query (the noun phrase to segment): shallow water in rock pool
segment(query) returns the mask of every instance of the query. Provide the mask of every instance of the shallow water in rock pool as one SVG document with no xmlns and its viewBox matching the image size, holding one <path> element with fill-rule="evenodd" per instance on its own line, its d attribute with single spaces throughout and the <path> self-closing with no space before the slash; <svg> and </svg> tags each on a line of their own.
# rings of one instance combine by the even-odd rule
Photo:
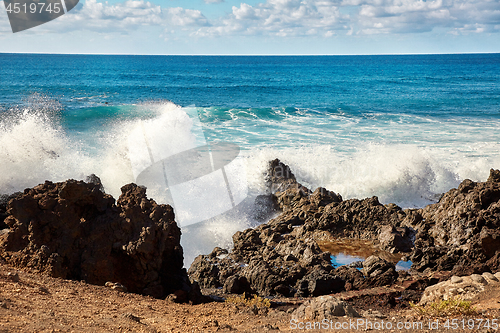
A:
<svg viewBox="0 0 500 333">
<path fill-rule="evenodd" d="M 332 265 L 337 267 L 363 261 L 371 255 L 376 255 L 388 261 L 393 262 L 396 266 L 396 271 L 403 270 L 408 270 L 411 268 L 412 262 L 408 260 L 402 260 L 406 258 L 401 254 L 394 254 L 380 249 L 372 242 L 368 240 L 336 239 L 337 240 L 323 241 L 318 241 L 318 244 L 322 250 L 330 252 Z"/>
</svg>

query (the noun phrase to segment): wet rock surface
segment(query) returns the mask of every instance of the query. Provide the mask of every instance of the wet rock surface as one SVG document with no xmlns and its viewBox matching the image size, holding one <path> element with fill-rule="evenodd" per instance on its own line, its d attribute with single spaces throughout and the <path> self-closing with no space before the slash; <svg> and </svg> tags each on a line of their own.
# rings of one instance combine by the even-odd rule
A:
<svg viewBox="0 0 500 333">
<path fill-rule="evenodd" d="M 492 169 L 486 182 L 479 184 L 466 179 L 457 189 L 451 190 L 443 195 L 438 203 L 419 209 L 402 209 L 394 204 L 382 205 L 377 197 L 345 200 L 338 194 L 323 188 L 312 191 L 301 185 L 288 167 L 278 160 L 270 161 L 269 170 L 266 178 L 269 191 L 268 202 L 274 202 L 281 212 L 279 216 L 257 227 L 236 233 L 233 237 L 234 246 L 231 251 L 216 249 L 211 254 L 198 256 L 189 269 L 190 278 L 205 288 L 230 287 L 236 284 L 235 291 L 242 285 L 261 295 L 308 296 L 324 295 L 342 290 L 355 290 L 400 284 L 412 300 L 418 299 L 425 288 L 448 278 L 452 275 L 468 275 L 486 272 L 496 273 L 500 268 L 500 234 L 498 230 L 500 219 L 500 171 Z M 394 264 L 379 257 L 367 258 L 361 272 L 353 267 L 332 268 L 328 252 L 321 251 L 315 240 L 317 236 L 326 234 L 335 239 L 344 238 L 370 240 L 386 251 L 393 253 L 405 254 L 413 263 L 411 274 L 395 271 Z"/>
<path fill-rule="evenodd" d="M 266 176 L 268 193 L 258 199 L 264 206 L 262 218 L 272 211 L 282 211 L 279 216 L 257 227 L 234 233 L 232 250 L 216 248 L 209 254 L 197 256 L 189 270 L 189 281 L 183 268 L 180 231 L 175 222 L 172 208 L 146 198 L 145 190 L 132 184 L 124 186 L 118 202 L 101 191 L 98 179 L 89 179 L 89 183 L 70 181 L 59 183 L 47 182 L 9 199 L 3 211 L 6 230 L 0 234 L 0 252 L 2 257 L 12 265 L 34 268 L 54 276 L 79 280 L 102 285 L 107 282 L 118 283 L 131 292 L 170 299 L 179 302 L 197 298 L 197 283 L 203 288 L 219 288 L 226 293 L 315 297 L 328 294 L 397 285 L 401 287 L 396 294 L 387 293 L 388 305 L 395 299 L 418 299 L 425 289 L 454 275 L 458 277 L 488 272 L 495 273 L 500 270 L 500 171 L 492 169 L 486 182 L 463 181 L 458 188 L 445 193 L 438 203 L 419 209 L 402 209 L 395 204 L 382 205 L 376 197 L 345 200 L 337 193 L 321 188 L 312 191 L 299 183 L 289 168 L 278 160 L 273 160 Z M 330 253 L 322 251 L 316 241 L 320 235 L 338 239 L 344 238 L 370 241 L 389 252 L 408 256 L 413 263 L 411 274 L 396 271 L 393 264 L 379 255 L 365 259 L 361 267 L 332 267 Z"/>
<path fill-rule="evenodd" d="M 351 272 L 341 270 L 337 271 L 332 267 L 329 253 L 321 250 L 314 239 L 314 234 L 318 231 L 326 231 L 339 237 L 347 236 L 372 239 L 378 239 L 380 225 L 393 226 L 398 226 L 405 213 L 398 207 L 394 205 L 387 207 L 379 203 L 376 197 L 363 200 L 350 200 L 344 201 L 340 195 L 320 187 L 313 192 L 298 183 L 290 169 L 278 160 L 270 161 L 267 179 L 269 188 L 282 214 L 266 223 L 233 235 L 233 248 L 230 252 L 217 248 L 209 255 L 200 255 L 193 262 L 188 272 L 192 281 L 197 281 L 202 288 L 218 288 L 222 287 L 226 290 L 236 282 L 242 285 L 248 284 L 251 290 L 261 295 L 308 296 L 319 296 L 351 288 L 356 289 L 393 283 L 398 276 L 394 269 L 394 265 L 384 266 L 371 276 L 365 276 L 354 268 Z M 394 229 L 401 238 L 407 237 L 406 242 L 410 242 L 409 228 Z"/>
<path fill-rule="evenodd" d="M 223 287 L 227 290 L 237 281 L 237 285 L 247 286 L 254 292 L 262 295 L 307 296 L 315 296 L 335 292 L 343 289 L 344 281 L 334 274 L 329 254 L 322 251 L 314 240 L 306 237 L 298 237 L 293 233 L 296 228 L 304 224 L 305 212 L 297 214 L 295 206 L 300 203 L 301 208 L 304 203 L 301 199 L 308 200 L 314 210 L 329 203 L 342 200 L 340 196 L 323 189 L 313 193 L 298 183 L 290 169 L 277 159 L 270 163 L 270 171 L 266 177 L 268 187 L 280 209 L 289 212 L 255 228 L 235 233 L 233 237 L 234 247 L 231 252 L 218 248 L 208 255 L 200 255 L 193 262 L 188 272 L 192 281 L 196 281 L 203 288 L 218 288 Z"/>
<path fill-rule="evenodd" d="M 228 254 L 218 255 L 217 248 L 210 255 L 200 255 L 195 259 L 188 272 L 192 280 L 197 282 L 202 288 L 216 288 L 223 287 L 227 290 L 234 288 L 241 291 L 241 288 L 263 295 L 274 295 L 278 294 L 286 296 L 300 295 L 304 296 L 326 294 L 343 289 L 344 282 L 333 273 L 333 268 L 330 263 L 328 253 L 323 253 L 314 241 L 300 240 L 292 240 L 288 242 L 277 242 L 272 235 L 268 238 L 261 239 L 256 233 L 265 232 L 257 228 L 250 231 L 235 234 L 234 240 L 239 246 Z"/>
<path fill-rule="evenodd" d="M 9 195 L 7 194 L 1 194 L 0 197 L 0 230 L 5 229 L 3 228 L 8 228 L 4 221 L 8 216 L 7 209 L 8 202 L 22 194 L 21 192 L 17 192 Z"/>
<path fill-rule="evenodd" d="M 60 183 L 46 182 L 31 189 L 26 189 L 23 194 L 9 201 L 5 221 L 9 231 L 0 235 L 0 254 L 8 263 L 18 267 L 27 267 L 49 274 L 50 276 L 83 281 L 101 286 L 110 281 L 120 284 L 130 292 L 162 298 L 176 292 L 179 301 L 199 301 L 199 289 L 191 285 L 183 265 L 183 252 L 180 243 L 181 232 L 174 220 L 174 213 L 172 207 L 165 205 L 159 205 L 146 197 L 146 189 L 133 184 L 123 186 L 121 195 L 117 202 L 109 195 L 102 192 L 100 181 L 94 178 L 90 183 L 72 180 Z"/>
</svg>

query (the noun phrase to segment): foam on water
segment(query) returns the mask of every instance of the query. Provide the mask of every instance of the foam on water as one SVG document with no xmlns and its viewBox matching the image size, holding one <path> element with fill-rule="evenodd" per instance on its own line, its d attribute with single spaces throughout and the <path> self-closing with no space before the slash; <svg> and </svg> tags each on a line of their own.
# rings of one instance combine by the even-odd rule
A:
<svg viewBox="0 0 500 333">
<path fill-rule="evenodd" d="M 0 182 L 0 192 L 5 193 L 22 190 L 26 187 L 33 186 L 46 180 L 63 180 L 78 173 L 85 168 L 87 161 L 79 152 L 77 142 L 71 142 L 57 121 L 58 117 L 59 105 L 55 102 L 41 98 L 32 97 L 27 105 L 2 113 L 0 124 L 0 159 L 1 163 Z"/>
<path fill-rule="evenodd" d="M 312 189 L 321 186 L 341 194 L 345 199 L 378 196 L 382 203 L 393 202 L 404 207 L 420 207 L 435 201 L 440 194 L 456 186 L 465 178 L 480 181 L 486 180 L 490 168 L 500 168 L 500 145 L 497 141 L 496 130 L 500 124 L 498 120 L 489 121 L 458 119 L 446 121 L 442 119 L 388 115 L 350 115 L 289 108 L 268 110 L 243 110 L 208 108 L 184 108 L 165 101 L 120 106 L 100 107 L 99 112 L 95 110 L 65 110 L 56 102 L 43 96 L 33 95 L 17 107 L 2 112 L 0 123 L 0 193 L 10 193 L 34 186 L 47 180 L 63 181 L 69 178 L 82 179 L 94 172 L 103 182 L 106 192 L 118 197 L 122 186 L 135 180 L 129 150 L 129 141 L 134 129 L 141 123 L 149 124 L 164 136 L 162 129 L 169 125 L 168 140 L 157 141 L 152 149 L 159 151 L 172 149 L 179 151 L 200 139 L 193 135 L 191 118 L 200 116 L 207 141 L 224 140 L 238 144 L 247 163 L 249 198 L 231 212 L 183 229 L 182 241 L 188 266 L 197 254 L 210 252 L 215 246 L 230 247 L 232 234 L 261 222 L 254 218 L 253 198 L 265 191 L 263 175 L 268 161 L 277 158 L 289 165 L 299 181 Z M 180 126 L 169 126 L 176 121 Z M 154 198 L 155 193 L 147 193 Z"/>
</svg>

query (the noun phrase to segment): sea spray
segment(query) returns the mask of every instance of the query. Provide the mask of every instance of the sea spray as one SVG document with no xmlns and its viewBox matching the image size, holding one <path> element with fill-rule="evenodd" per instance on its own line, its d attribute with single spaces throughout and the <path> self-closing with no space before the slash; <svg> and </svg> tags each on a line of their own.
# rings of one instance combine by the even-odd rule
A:
<svg viewBox="0 0 500 333">
<path fill-rule="evenodd" d="M 0 156 L 1 160 L 0 193 L 9 193 L 42 183 L 46 180 L 63 181 L 70 178 L 83 179 L 93 172 L 100 177 L 107 192 L 117 198 L 123 185 L 134 181 L 127 139 L 139 122 L 149 122 L 160 125 L 172 121 L 176 117 L 196 117 L 199 112 L 202 126 L 208 141 L 226 140 L 237 143 L 243 149 L 241 153 L 246 162 L 249 196 L 234 213 L 222 215 L 182 229 L 182 242 L 188 267 L 197 254 L 210 252 L 215 246 L 231 247 L 233 233 L 263 222 L 254 218 L 254 198 L 265 191 L 264 174 L 270 159 L 279 158 L 291 167 L 299 182 L 313 189 L 320 186 L 339 193 L 346 199 L 378 196 L 382 203 L 393 202 L 404 207 L 421 207 L 436 200 L 440 194 L 456 186 L 466 177 L 476 181 L 486 180 L 490 167 L 500 167 L 499 144 L 490 140 L 477 141 L 464 139 L 451 144 L 443 141 L 448 133 L 454 133 L 467 127 L 465 121 L 446 123 L 433 121 L 435 132 L 424 142 L 424 132 L 415 132 L 416 142 L 398 142 L 397 137 L 406 137 L 410 115 L 401 123 L 387 123 L 382 119 L 379 129 L 388 140 L 355 134 L 375 127 L 380 120 L 364 118 L 353 115 L 326 115 L 311 111 L 284 109 L 268 115 L 262 110 L 242 110 L 212 108 L 216 116 L 209 118 L 210 108 L 184 108 L 167 101 L 157 101 L 134 104 L 94 107 L 80 110 L 70 109 L 49 98 L 35 94 L 17 106 L 3 111 L 0 123 Z M 193 140 L 190 126 L 180 126 L 163 145 L 181 147 L 189 140 Z M 419 118 L 424 130 L 429 122 Z M 150 190 L 148 195 L 161 203 Z M 485 131 L 491 131 L 485 123 Z"/>
<path fill-rule="evenodd" d="M 436 200 L 436 196 L 458 185 L 459 177 L 448 162 L 439 158 L 439 152 L 408 145 L 368 145 L 348 154 L 336 151 L 335 147 L 325 145 L 280 149 L 263 149 L 254 153 L 255 159 L 260 160 L 259 166 L 261 171 L 256 173 L 255 178 L 262 172 L 263 162 L 277 157 L 290 166 L 299 181 L 313 190 L 320 186 L 339 193 L 346 199 L 353 198 L 363 198 L 377 195 L 382 203 L 395 203 L 404 207 L 421 207 Z"/>
<path fill-rule="evenodd" d="M 47 180 L 62 181 L 70 177 L 82 178 L 86 160 L 80 153 L 76 143 L 70 140 L 58 122 L 60 107 L 58 103 L 43 96 L 33 95 L 23 105 L 10 109 L 2 114 L 0 121 L 0 159 L 1 163 L 0 182 L 0 192 L 8 193 L 36 185 Z"/>
</svg>

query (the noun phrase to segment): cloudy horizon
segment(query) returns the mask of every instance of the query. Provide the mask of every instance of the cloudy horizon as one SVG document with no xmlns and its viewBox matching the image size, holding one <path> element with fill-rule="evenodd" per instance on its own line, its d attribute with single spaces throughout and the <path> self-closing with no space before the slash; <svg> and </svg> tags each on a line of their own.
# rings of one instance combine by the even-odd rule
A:
<svg viewBox="0 0 500 333">
<path fill-rule="evenodd" d="M 227 0 L 167 0 L 159 1 L 131 0 L 123 1 L 81 0 L 77 7 L 58 19 L 34 28 L 14 34 L 10 28 L 4 4 L 0 4 L 0 52 L 131 54 L 390 54 L 413 53 L 489 53 L 500 52 L 498 40 L 500 29 L 500 2 L 492 0 L 263 0 L 250 0 L 242 2 Z"/>
</svg>

